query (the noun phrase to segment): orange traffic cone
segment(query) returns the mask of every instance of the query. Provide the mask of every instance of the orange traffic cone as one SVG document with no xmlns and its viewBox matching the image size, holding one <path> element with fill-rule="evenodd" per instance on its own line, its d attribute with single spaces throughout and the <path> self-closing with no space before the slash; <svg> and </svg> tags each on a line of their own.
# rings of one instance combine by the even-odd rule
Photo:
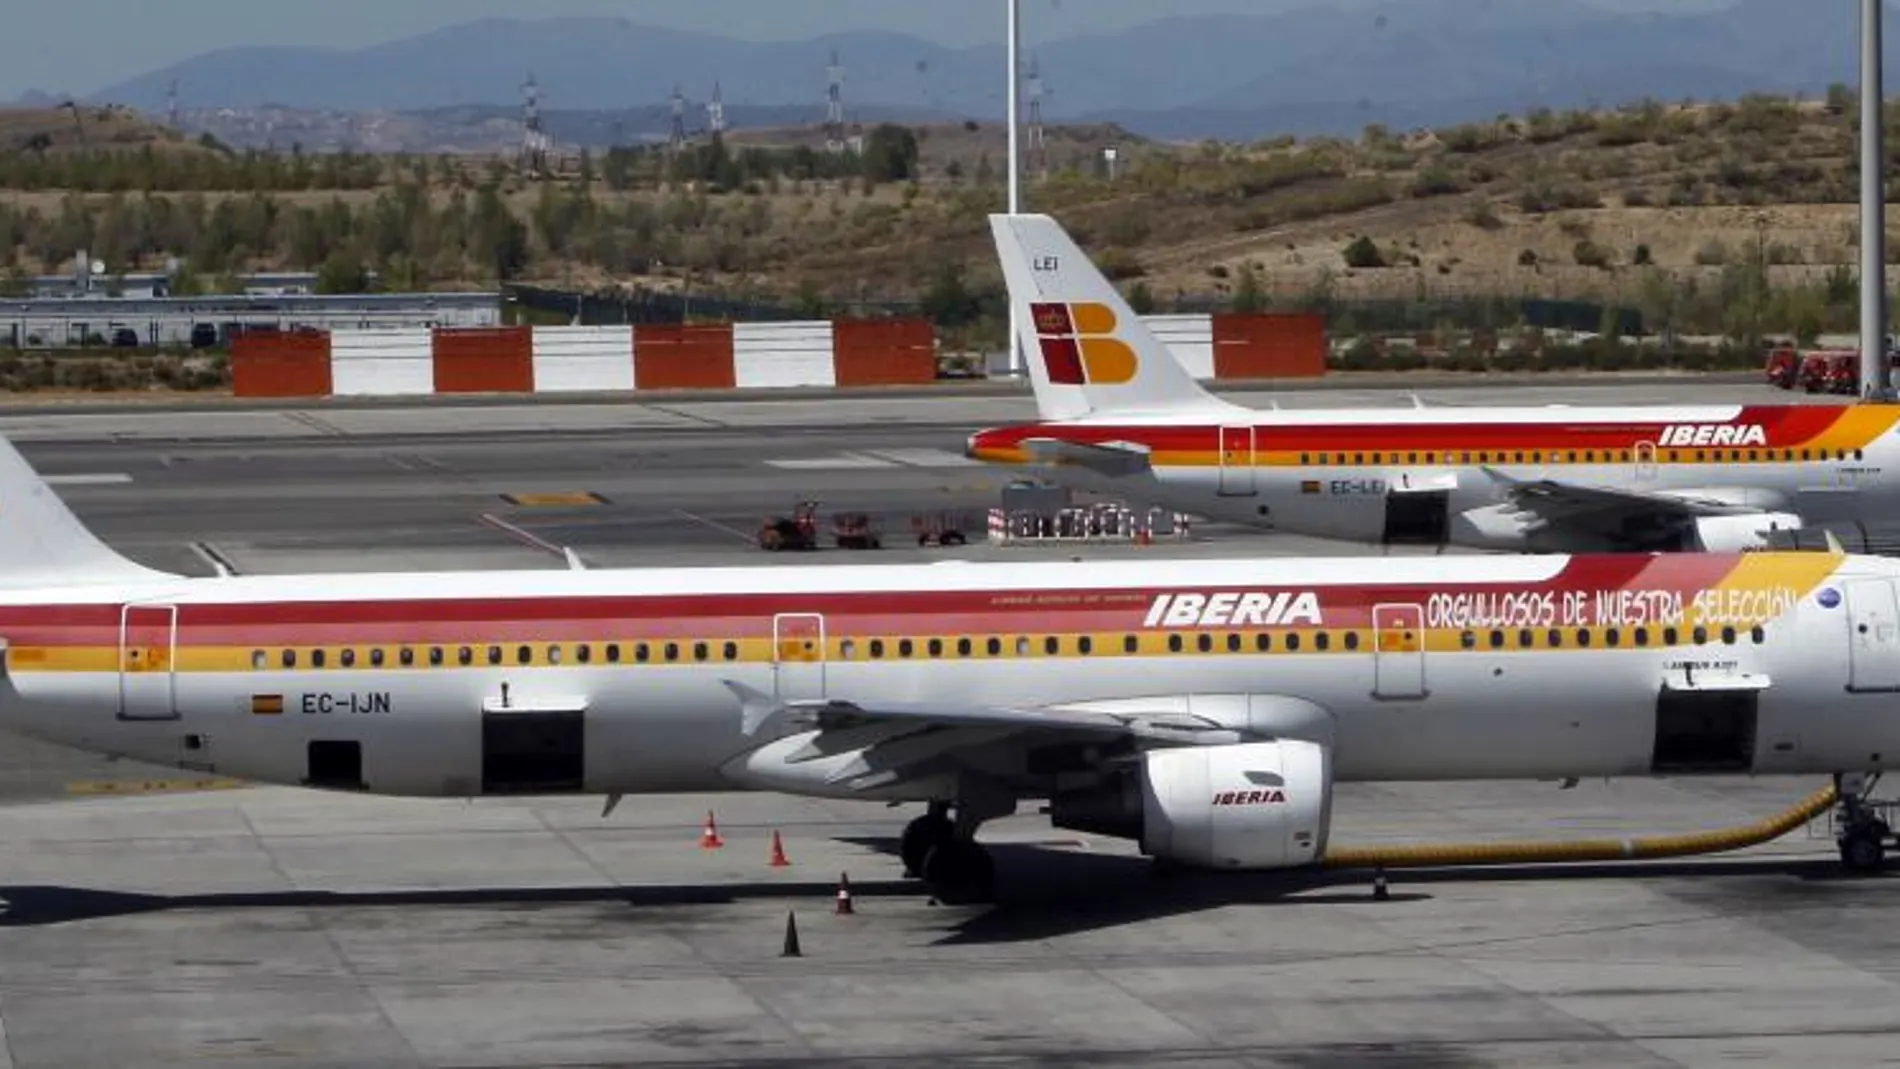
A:
<svg viewBox="0 0 1900 1069">
<path fill-rule="evenodd" d="M 772 836 L 771 854 L 769 865 L 773 867 L 785 867 L 791 864 L 784 851 L 780 834 L 776 829 Z"/>
<path fill-rule="evenodd" d="M 854 913 L 854 906 L 847 873 L 841 873 L 840 883 L 836 896 L 836 915 L 849 915 Z"/>
<path fill-rule="evenodd" d="M 700 843 L 702 849 L 720 849 L 724 844 L 719 834 L 713 812 L 709 810 L 707 816 Z"/>
</svg>

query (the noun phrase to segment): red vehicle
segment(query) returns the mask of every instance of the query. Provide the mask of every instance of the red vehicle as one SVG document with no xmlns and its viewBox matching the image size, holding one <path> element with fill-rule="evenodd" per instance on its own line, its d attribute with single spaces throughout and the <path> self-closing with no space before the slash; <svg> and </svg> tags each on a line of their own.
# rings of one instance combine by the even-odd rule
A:
<svg viewBox="0 0 1900 1069">
<path fill-rule="evenodd" d="M 1765 378 L 1770 385 L 1783 389 L 1792 389 L 1800 369 L 1801 360 L 1796 351 L 1790 348 L 1777 348 L 1769 354 L 1765 368 Z"/>
<path fill-rule="evenodd" d="M 1847 386 L 1845 393 L 1857 393 L 1858 353 L 1850 350 L 1814 350 L 1807 352 L 1803 358 L 1797 380 L 1800 387 L 1807 392 L 1842 392 L 1840 388 L 1844 375 Z"/>
</svg>

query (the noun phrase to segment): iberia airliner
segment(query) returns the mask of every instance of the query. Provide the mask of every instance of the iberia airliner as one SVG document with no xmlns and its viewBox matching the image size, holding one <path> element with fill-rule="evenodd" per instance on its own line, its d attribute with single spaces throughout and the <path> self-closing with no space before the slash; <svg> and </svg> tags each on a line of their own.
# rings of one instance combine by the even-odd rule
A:
<svg viewBox="0 0 1900 1069">
<path fill-rule="evenodd" d="M 1900 757 L 1900 562 L 1836 552 L 938 564 L 798 569 L 743 567 L 187 578 L 130 563 L 88 532 L 10 446 L 0 441 L 0 726 L 84 750 L 276 784 L 405 796 L 604 795 L 744 789 L 925 805 L 901 839 L 904 863 L 949 896 L 980 895 L 993 871 L 976 831 L 1025 800 L 1046 800 L 1056 825 L 1135 840 L 1148 856 L 1190 866 L 1268 870 L 1316 864 L 1326 851 L 1334 783 L 1357 780 L 1517 779 L 1734 773 L 1796 775 L 1879 773 Z M 1858 805 L 1840 847 L 1854 867 L 1880 865 L 1889 830 Z"/>
<path fill-rule="evenodd" d="M 1238 406 L 1207 393 L 1148 330 L 1055 221 L 1045 216 L 994 216 L 992 226 L 1012 300 L 1019 307 L 1039 422 L 978 432 L 969 442 L 970 456 L 1036 470 L 1059 482 L 1222 520 L 1317 536 L 1376 543 L 1539 551 L 1720 550 L 1764 546 L 1765 532 L 1840 521 L 1900 519 L 1900 405 L 1738 405 L 1590 407 L 1496 407 L 1267 411 Z"/>
</svg>

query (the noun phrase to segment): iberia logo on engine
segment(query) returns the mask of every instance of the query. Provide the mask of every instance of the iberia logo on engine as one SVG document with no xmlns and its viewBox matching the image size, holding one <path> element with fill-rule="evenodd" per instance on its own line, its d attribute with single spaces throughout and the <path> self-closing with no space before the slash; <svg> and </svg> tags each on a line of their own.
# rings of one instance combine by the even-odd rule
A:
<svg viewBox="0 0 1900 1069">
<path fill-rule="evenodd" d="M 1268 789 L 1220 792 L 1215 794 L 1212 805 L 1217 806 L 1236 806 L 1285 804 L 1287 800 L 1284 790 L 1276 788 Z"/>
<path fill-rule="evenodd" d="M 1765 430 L 1759 425 L 1698 424 L 1694 425 L 1674 425 L 1666 427 L 1658 439 L 1658 445 L 1666 447 L 1741 446 L 1758 446 L 1767 444 Z"/>
</svg>

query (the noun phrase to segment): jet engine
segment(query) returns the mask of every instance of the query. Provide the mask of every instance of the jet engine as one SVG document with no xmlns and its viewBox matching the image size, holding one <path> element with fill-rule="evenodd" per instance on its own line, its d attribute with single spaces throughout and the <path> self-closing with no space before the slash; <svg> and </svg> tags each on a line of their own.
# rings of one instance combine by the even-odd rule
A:
<svg viewBox="0 0 1900 1069">
<path fill-rule="evenodd" d="M 1769 543 L 1768 532 L 1794 530 L 1802 527 L 1802 519 L 1796 515 L 1780 512 L 1764 512 L 1742 515 L 1697 517 L 1693 522 L 1691 550 L 1711 552 L 1730 552 L 1767 547 Z"/>
<path fill-rule="evenodd" d="M 1271 869 L 1297 867 L 1317 862 L 1324 853 L 1329 827 L 1332 780 L 1329 750 L 1313 742 L 1284 739 L 1267 742 L 1154 750 L 1144 754 L 1138 767 L 1099 787 L 1054 796 L 1049 812 L 1055 826 L 1138 840 L 1144 854 L 1196 867 L 1228 869 Z"/>
</svg>

